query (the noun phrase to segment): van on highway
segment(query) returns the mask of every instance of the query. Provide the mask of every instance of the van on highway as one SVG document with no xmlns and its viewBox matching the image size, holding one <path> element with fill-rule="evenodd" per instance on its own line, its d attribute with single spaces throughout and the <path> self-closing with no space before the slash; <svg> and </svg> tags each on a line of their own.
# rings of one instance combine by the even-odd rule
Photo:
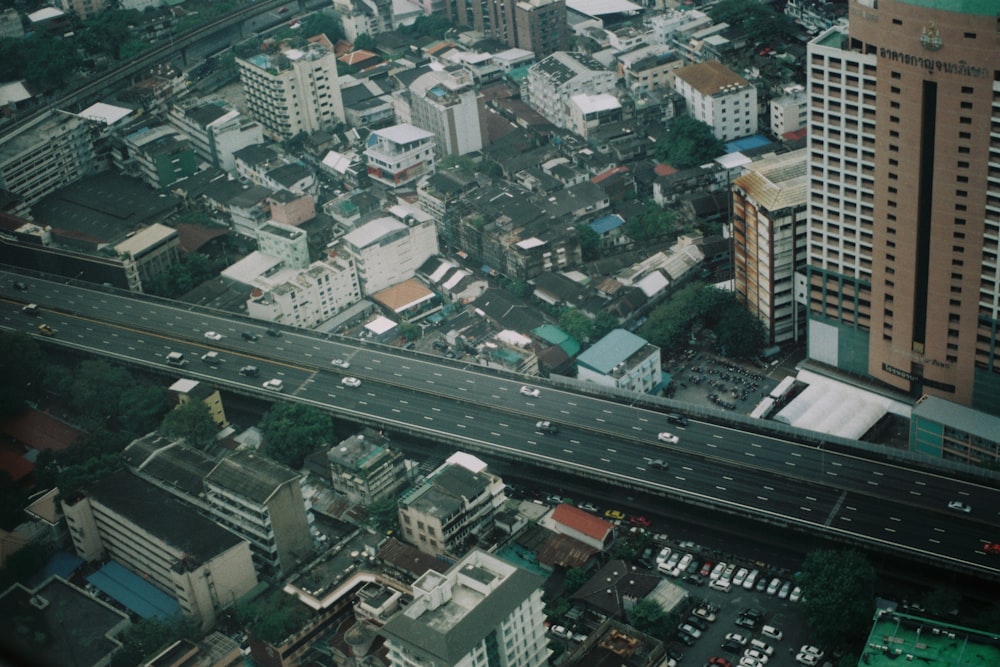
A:
<svg viewBox="0 0 1000 667">
<path fill-rule="evenodd" d="M 31 316 L 39 316 L 40 312 L 38 305 L 34 303 L 30 303 L 22 307 L 21 311 L 25 314 Z"/>
<path fill-rule="evenodd" d="M 188 362 L 184 357 L 183 353 L 177 352 L 171 352 L 166 355 L 166 363 L 171 366 L 180 367 L 186 366 Z"/>
</svg>

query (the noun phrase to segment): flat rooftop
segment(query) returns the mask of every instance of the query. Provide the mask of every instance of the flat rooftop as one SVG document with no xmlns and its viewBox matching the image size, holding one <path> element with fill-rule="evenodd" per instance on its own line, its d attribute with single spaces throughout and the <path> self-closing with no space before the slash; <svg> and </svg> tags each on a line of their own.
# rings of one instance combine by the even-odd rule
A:
<svg viewBox="0 0 1000 667">
<path fill-rule="evenodd" d="M 955 625 L 947 624 L 896 612 L 879 612 L 859 662 L 867 667 L 897 667 L 901 664 L 930 665 L 947 665 L 951 667 L 992 667 L 1000 664 L 1000 637 Z"/>
</svg>

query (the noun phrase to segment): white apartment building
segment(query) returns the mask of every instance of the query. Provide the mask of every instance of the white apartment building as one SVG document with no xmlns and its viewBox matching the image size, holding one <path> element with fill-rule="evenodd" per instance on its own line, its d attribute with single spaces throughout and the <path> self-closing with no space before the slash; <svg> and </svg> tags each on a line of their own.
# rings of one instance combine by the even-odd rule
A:
<svg viewBox="0 0 1000 667">
<path fill-rule="evenodd" d="M 745 167 L 746 172 L 732 182 L 733 237 L 735 280 L 734 290 L 749 311 L 758 317 L 765 326 L 770 343 L 797 341 L 804 337 L 806 308 L 795 301 L 796 271 L 802 272 L 806 265 L 807 214 L 808 204 L 807 149 L 803 149 L 753 162 Z"/>
<path fill-rule="evenodd" d="M 506 500 L 503 480 L 498 476 L 488 472 L 486 464 L 474 456 L 457 452 L 426 478 L 420 486 L 405 493 L 398 503 L 398 512 L 403 538 L 422 552 L 437 556 L 455 556 L 464 552 L 468 541 L 489 531 L 498 510 Z"/>
<path fill-rule="evenodd" d="M 414 276 L 418 268 L 430 257 L 439 253 L 437 230 L 433 217 L 419 208 L 408 204 L 401 203 L 388 209 L 389 215 L 368 222 L 344 236 L 340 244 L 346 255 L 353 260 L 362 292 L 367 295 L 375 293 Z"/>
<path fill-rule="evenodd" d="M 808 98 L 803 87 L 795 85 L 788 88 L 782 96 L 772 99 L 769 104 L 770 118 L 770 128 L 772 133 L 779 137 L 787 133 L 797 131 L 806 127 L 808 120 Z"/>
<path fill-rule="evenodd" d="M 622 106 L 618 98 L 610 94 L 600 94 L 596 95 L 584 94 L 579 94 L 571 97 L 567 105 L 568 117 L 567 128 L 587 140 L 592 131 L 605 124 L 620 121 L 622 117 Z"/>
<path fill-rule="evenodd" d="M 542 578 L 478 549 L 470 552 L 443 574 L 430 569 L 413 583 L 413 602 L 389 618 L 380 632 L 386 640 L 389 662 L 392 667 L 472 667 L 487 665 L 494 667 L 541 667 L 548 664 L 549 654 L 542 597 Z"/>
<path fill-rule="evenodd" d="M 656 389 L 662 381 L 662 373 L 659 348 L 649 343 L 644 339 L 624 329 L 614 329 L 577 357 L 578 379 L 630 392 L 647 393 Z"/>
<path fill-rule="evenodd" d="M 433 172 L 436 162 L 435 156 L 436 140 L 433 133 L 410 124 L 405 123 L 373 131 L 368 137 L 365 152 L 368 174 L 372 180 L 394 188 L 410 183 L 424 175 Z"/>
<path fill-rule="evenodd" d="M 155 486 L 124 469 L 102 479 L 75 496 L 63 499 L 62 507 L 76 553 L 82 559 L 92 562 L 110 558 L 142 577 L 177 600 L 183 613 L 195 618 L 204 630 L 213 626 L 219 613 L 258 584 L 249 546 L 245 540 L 217 525 Z"/>
<path fill-rule="evenodd" d="M 289 574 L 310 557 L 314 551 L 306 509 L 301 488 L 301 475 L 293 470 L 252 452 L 242 451 L 223 458 L 204 479 L 205 495 L 215 520 L 248 542 L 254 558 L 262 572 L 277 579 Z"/>
<path fill-rule="evenodd" d="M 302 49 L 286 48 L 278 54 L 258 54 L 245 59 L 236 59 L 246 100 L 252 116 L 264 126 L 266 134 L 277 141 L 288 139 L 302 132 L 308 133 L 330 128 L 345 118 L 337 70 L 336 55 L 320 44 L 311 43 Z"/>
<path fill-rule="evenodd" d="M 410 116 L 413 124 L 434 133 L 440 153 L 448 155 L 463 155 L 481 150 L 487 142 L 483 95 L 476 90 L 471 72 L 461 67 L 443 71 L 432 71 L 420 76 L 410 84 Z"/>
<path fill-rule="evenodd" d="M 728 141 L 753 134 L 757 129 L 757 92 L 755 87 L 721 63 L 713 60 L 677 69 L 672 72 L 674 89 L 684 98 L 689 115 L 713 127 L 715 138 Z"/>
<path fill-rule="evenodd" d="M 248 146 L 259 144 L 264 141 L 263 128 L 259 123 L 248 117 L 244 116 L 225 101 L 196 99 L 182 101 L 170 107 L 168 119 L 171 124 L 187 135 L 196 151 L 201 157 L 227 172 L 233 172 L 236 167 L 234 153 Z"/>
<path fill-rule="evenodd" d="M 567 123 L 569 102 L 570 98 L 579 94 L 597 95 L 614 93 L 618 75 L 603 66 L 600 62 L 587 55 L 567 52 L 556 52 L 529 68 L 525 86 L 522 90 L 522 94 L 530 105 L 548 120 L 559 127 L 566 127 Z"/>
<path fill-rule="evenodd" d="M 97 170 L 97 159 L 90 133 L 90 125 L 82 119 L 58 114 L 38 126 L 20 130 L 0 146 L 0 187 L 16 194 L 24 199 L 27 205 L 32 205 L 45 196 Z"/>
<path fill-rule="evenodd" d="M 279 223 L 272 220 L 265 224 L 257 230 L 258 248 L 260 252 L 280 259 L 284 267 L 294 269 L 306 269 L 309 265 L 308 235 L 306 231 L 293 226 Z"/>
<path fill-rule="evenodd" d="M 361 295 L 354 263 L 347 257 L 331 253 L 325 260 L 314 262 L 306 269 L 281 269 L 254 279 L 251 295 L 247 302 L 248 316 L 261 320 L 282 323 L 305 328 L 312 328 L 328 320 L 360 300 Z"/>
<path fill-rule="evenodd" d="M 347 497 L 350 502 L 367 506 L 388 497 L 394 497 L 409 482 L 404 454 L 392 448 L 388 438 L 370 428 L 342 440 L 339 444 L 330 448 L 327 455 L 333 489 Z"/>
</svg>

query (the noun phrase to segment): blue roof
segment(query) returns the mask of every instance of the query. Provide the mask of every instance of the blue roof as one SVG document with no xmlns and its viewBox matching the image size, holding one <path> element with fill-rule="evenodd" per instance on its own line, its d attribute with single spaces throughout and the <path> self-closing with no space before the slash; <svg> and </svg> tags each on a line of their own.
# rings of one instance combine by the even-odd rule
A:
<svg viewBox="0 0 1000 667">
<path fill-rule="evenodd" d="M 599 218 L 591 222 L 590 225 L 591 229 L 598 234 L 603 234 L 609 231 L 624 225 L 624 220 L 619 216 L 614 214 Z"/>
<path fill-rule="evenodd" d="M 577 360 L 579 364 L 587 367 L 599 373 L 608 374 L 620 363 L 625 361 L 633 354 L 641 349 L 647 344 L 646 340 L 624 329 L 615 329 L 609 333 L 580 355 Z"/>
<path fill-rule="evenodd" d="M 158 617 L 164 620 L 180 614 L 180 606 L 176 600 L 145 580 L 114 561 L 110 561 L 96 572 L 87 577 L 88 582 L 142 618 Z"/>
<path fill-rule="evenodd" d="M 76 571 L 85 561 L 75 555 L 65 552 L 56 552 L 46 563 L 42 569 L 31 578 L 31 587 L 35 587 L 47 580 L 53 575 L 57 575 L 64 579 L 69 580 Z"/>
<path fill-rule="evenodd" d="M 728 153 L 738 152 L 764 146 L 770 143 L 770 140 L 761 135 L 754 135 L 742 138 L 725 144 L 725 152 Z"/>
</svg>

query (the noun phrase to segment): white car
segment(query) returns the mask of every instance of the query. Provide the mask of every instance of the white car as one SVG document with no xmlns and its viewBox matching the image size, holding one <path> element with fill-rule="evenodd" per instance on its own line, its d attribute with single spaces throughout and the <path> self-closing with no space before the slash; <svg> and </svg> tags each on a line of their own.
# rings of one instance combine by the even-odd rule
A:
<svg viewBox="0 0 1000 667">
<path fill-rule="evenodd" d="M 725 637 L 725 641 L 731 641 L 737 643 L 741 646 L 745 646 L 748 641 L 746 637 L 740 634 L 736 633 L 728 633 Z"/>
<path fill-rule="evenodd" d="M 710 580 L 714 581 L 720 578 L 727 567 L 727 563 L 720 561 L 714 567 L 711 572 L 709 576 Z"/>
<path fill-rule="evenodd" d="M 817 656 L 817 660 L 822 658 L 826 653 L 816 646 L 808 645 L 803 645 L 799 650 L 799 654 L 809 654 Z"/>
<path fill-rule="evenodd" d="M 769 638 L 776 640 L 780 640 L 784 637 L 782 631 L 774 626 L 770 625 L 766 625 L 761 628 L 761 634 Z"/>
<path fill-rule="evenodd" d="M 540 397 L 540 390 L 536 388 L 527 386 L 520 386 L 520 393 L 525 396 L 536 398 Z"/>
<path fill-rule="evenodd" d="M 775 595 L 778 591 L 782 583 L 780 578 L 775 577 L 771 580 L 765 592 L 769 595 Z"/>
<path fill-rule="evenodd" d="M 360 386 L 361 382 L 358 378 L 354 377 L 344 377 L 341 381 L 342 385 L 347 387 L 356 388 Z"/>
<path fill-rule="evenodd" d="M 331 360 L 331 365 L 338 367 L 342 369 L 348 369 L 350 366 L 349 362 L 343 359 L 337 359 Z"/>
<path fill-rule="evenodd" d="M 656 564 L 659 565 L 667 560 L 671 556 L 672 550 L 669 546 L 662 548 L 656 557 Z"/>
<path fill-rule="evenodd" d="M 262 384 L 263 388 L 270 390 L 279 392 L 283 391 L 283 382 L 278 379 L 270 379 Z"/>
<path fill-rule="evenodd" d="M 596 514 L 599 510 L 598 507 L 588 502 L 584 502 L 586 503 L 579 504 L 578 507 L 580 509 L 587 512 Z"/>
<path fill-rule="evenodd" d="M 797 586 L 792 589 L 792 590 L 788 597 L 789 601 L 793 602 L 797 602 L 801 599 L 802 595 L 802 591 L 801 587 Z"/>
<path fill-rule="evenodd" d="M 701 637 L 702 631 L 689 624 L 682 624 L 678 629 L 683 632 L 691 636 L 692 638 L 697 639 Z"/>
<path fill-rule="evenodd" d="M 813 667 L 819 664 L 820 658 L 814 654 L 810 653 L 799 653 L 795 658 L 798 663 L 807 667 Z"/>
<path fill-rule="evenodd" d="M 759 570 L 755 569 L 749 572 L 745 579 L 743 583 L 743 588 L 747 590 L 751 590 L 754 588 L 757 578 L 759 574 Z"/>
<path fill-rule="evenodd" d="M 948 508 L 957 511 L 965 513 L 971 513 L 972 507 L 958 500 L 953 500 L 948 503 Z"/>
<path fill-rule="evenodd" d="M 660 432 L 657 437 L 658 441 L 665 442 L 671 444 L 676 444 L 679 442 L 679 438 L 675 435 L 668 432 Z"/>
<path fill-rule="evenodd" d="M 208 331 L 204 333 L 204 337 L 209 340 L 218 341 L 224 337 L 222 335 L 216 332 L 212 331 Z"/>
<path fill-rule="evenodd" d="M 784 582 L 777 595 L 781 599 L 786 599 L 791 591 L 792 586 L 792 582 L 790 580 Z"/>
<path fill-rule="evenodd" d="M 738 667 L 764 667 L 764 663 L 751 657 L 747 656 L 742 656 L 738 664 Z"/>
<path fill-rule="evenodd" d="M 738 587 L 743 586 L 745 580 L 749 573 L 748 568 L 741 568 L 737 570 L 732 580 L 732 585 Z"/>
<path fill-rule="evenodd" d="M 766 664 L 769 660 L 769 656 L 762 651 L 756 648 L 749 648 L 744 652 L 744 656 L 751 658 L 762 664 Z"/>
<path fill-rule="evenodd" d="M 569 633 L 566 628 L 560 625 L 553 625 L 548 629 L 556 636 L 565 639 L 569 639 Z"/>
</svg>

